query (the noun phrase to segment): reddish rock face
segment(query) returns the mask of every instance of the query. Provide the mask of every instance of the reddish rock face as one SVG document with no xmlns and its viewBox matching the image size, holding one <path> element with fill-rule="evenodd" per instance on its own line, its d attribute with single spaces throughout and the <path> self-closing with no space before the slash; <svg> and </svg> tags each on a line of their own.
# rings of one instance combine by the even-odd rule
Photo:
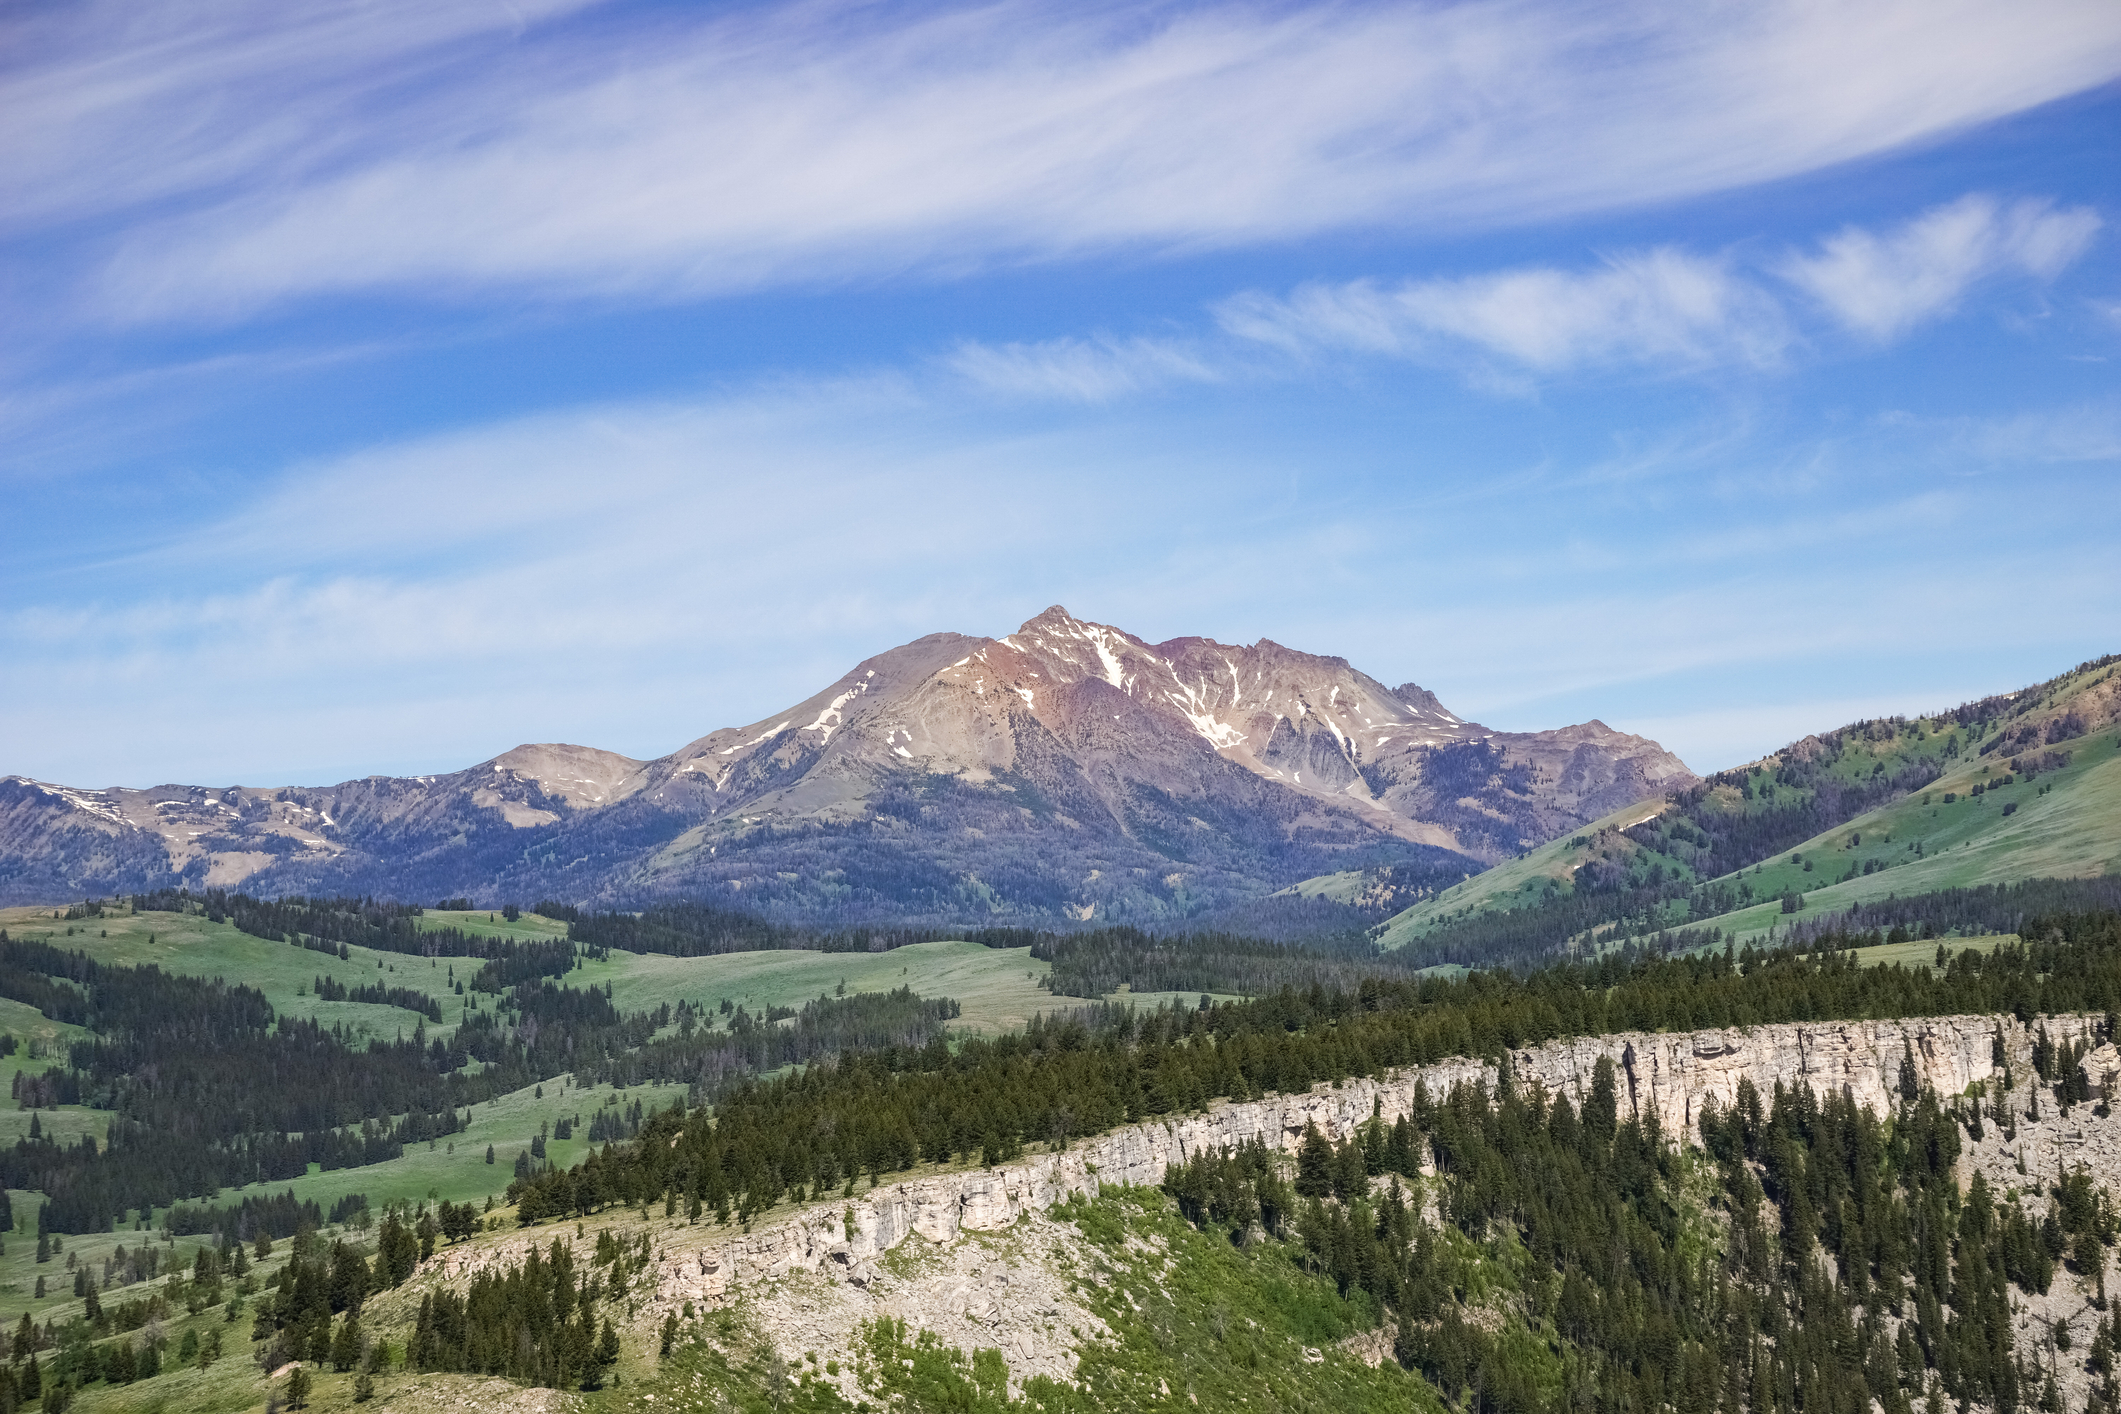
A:
<svg viewBox="0 0 2121 1414">
<path fill-rule="evenodd" d="M 1227 794 L 1239 774 L 1287 793 L 1300 813 L 1493 861 L 1651 795 L 1694 783 L 1684 763 L 1655 743 L 1592 723 L 1542 733 L 1498 733 L 1453 715 L 1431 693 L 1411 683 L 1391 690 L 1338 658 L 1306 654 L 1266 640 L 1244 647 L 1189 636 L 1153 645 L 1112 626 L 1080 621 L 1056 605 L 1000 639 L 937 635 L 868 660 L 819 695 L 769 720 L 712 734 L 645 768 L 649 776 L 711 784 L 715 813 L 774 811 L 798 815 L 846 810 L 878 773 L 911 769 L 982 783 L 1021 773 L 1042 786 L 1084 784 L 1110 810 L 1142 786 L 1181 799 Z"/>
</svg>

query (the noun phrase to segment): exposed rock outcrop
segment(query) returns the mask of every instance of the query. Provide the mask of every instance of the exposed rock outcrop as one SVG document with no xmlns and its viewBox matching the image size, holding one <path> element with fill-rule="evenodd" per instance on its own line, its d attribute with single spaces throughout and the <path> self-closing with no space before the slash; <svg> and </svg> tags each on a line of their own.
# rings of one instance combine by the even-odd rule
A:
<svg viewBox="0 0 2121 1414">
<path fill-rule="evenodd" d="M 993 1232 L 1076 1194 L 1094 1195 L 1104 1183 L 1155 1185 L 1169 1166 L 1203 1153 L 1256 1140 L 1292 1151 L 1310 1124 L 1337 1140 L 1376 1113 L 1391 1121 L 1410 1111 L 1418 1085 L 1438 1096 L 1460 1081 L 1496 1082 L 1493 1064 L 1457 1059 L 1372 1080 L 1356 1079 L 1301 1095 L 1211 1106 L 1206 1112 L 1131 1126 L 1049 1155 L 991 1169 L 945 1174 L 880 1187 L 853 1199 L 821 1205 L 759 1232 L 725 1234 L 663 1262 L 656 1288 L 660 1305 L 716 1305 L 754 1283 L 804 1271 L 860 1286 L 873 1276 L 876 1260 L 912 1235 L 939 1246 L 966 1232 Z M 1950 1096 L 1994 1076 L 1993 1042 L 2000 1033 L 2017 1073 L 2028 1074 L 2032 1032 L 2009 1017 L 1961 1016 L 1900 1021 L 1850 1021 L 1680 1033 L 1628 1033 L 1568 1040 L 1510 1053 L 1515 1081 L 1582 1100 L 1601 1056 L 1616 1062 L 1623 1113 L 1654 1114 L 1668 1137 L 1690 1132 L 1706 1099 L 1728 1106 L 1747 1076 L 1766 1097 L 1778 1084 L 1842 1091 L 1861 1106 L 1888 1108 L 1903 1056 L 1912 1056 L 1919 1080 Z M 2043 1022 L 2056 1042 L 2088 1036 L 2090 1019 L 2064 1016 Z"/>
</svg>

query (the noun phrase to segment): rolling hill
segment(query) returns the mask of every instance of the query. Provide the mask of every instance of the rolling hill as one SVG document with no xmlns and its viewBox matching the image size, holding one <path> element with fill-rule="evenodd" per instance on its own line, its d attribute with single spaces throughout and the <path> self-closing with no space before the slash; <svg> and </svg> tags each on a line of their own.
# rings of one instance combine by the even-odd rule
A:
<svg viewBox="0 0 2121 1414">
<path fill-rule="evenodd" d="M 1767 757 L 1674 792 L 1644 798 L 1397 912 L 1373 933 L 1386 949 L 1416 946 L 1444 961 L 1476 963 L 1584 950 L 1681 928 L 1749 940 L 1885 899 L 2039 879 L 2089 879 L 2121 874 L 2121 682 L 2110 656 L 2029 688 L 1925 716 L 1864 721 L 1802 739 Z M 1348 898 L 1366 887 L 1359 870 L 1300 883 L 1293 892 Z"/>
</svg>

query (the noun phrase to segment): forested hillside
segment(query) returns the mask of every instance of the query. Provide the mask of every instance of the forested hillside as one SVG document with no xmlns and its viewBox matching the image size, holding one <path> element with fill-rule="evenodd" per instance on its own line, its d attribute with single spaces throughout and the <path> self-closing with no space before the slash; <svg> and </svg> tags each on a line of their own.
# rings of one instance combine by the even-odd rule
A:
<svg viewBox="0 0 2121 1414">
<path fill-rule="evenodd" d="M 757 1016 L 739 1006 L 708 1015 L 688 1001 L 621 1015 L 604 990 L 556 983 L 577 964 L 574 943 L 482 939 L 460 930 L 361 925 L 362 910 L 303 900 L 262 908 L 253 900 L 216 894 L 210 902 L 178 896 L 136 900 L 225 915 L 252 932 L 288 926 L 287 943 L 338 957 L 348 935 L 397 955 L 470 958 L 480 965 L 454 984 L 446 1025 L 382 1038 L 277 1014 L 255 988 L 141 966 L 108 965 L 48 939 L 0 936 L 0 995 L 83 1033 L 63 1053 L 21 1068 L 12 1088 L 23 1108 L 75 1104 L 108 1115 L 98 1143 L 31 1134 L 0 1150 L 5 1186 L 43 1194 L 39 1223 L 48 1233 L 88 1232 L 222 1190 L 395 1160 L 411 1145 L 462 1133 L 474 1106 L 566 1074 L 582 1085 L 678 1081 L 709 1096 L 730 1079 L 801 1063 L 850 1047 L 926 1046 L 957 1016 L 956 1003 L 900 990 L 827 998 Z M 320 1000 L 412 1012 L 440 1021 L 444 1008 L 427 990 L 372 984 L 350 986 L 319 975 L 310 988 Z M 83 920 L 139 914 L 130 904 L 91 904 L 67 911 Z"/>
<path fill-rule="evenodd" d="M 1310 1133 L 1291 1164 L 1261 1148 L 1204 1156 L 1169 1173 L 1164 1186 L 1188 1222 L 1325 1283 L 1347 1328 L 1382 1325 L 1386 1349 L 1448 1399 L 1504 1411 L 1642 1404 L 1777 1410 L 1817 1407 L 2054 1407 L 2054 1376 L 2013 1327 L 2013 1304 L 2104 1270 L 2117 1225 L 2111 1202 L 2075 1177 L 2040 1204 L 1953 1177 L 1962 1134 L 1985 1110 L 1920 1088 L 1904 1065 L 1893 1114 L 1861 1112 L 1838 1093 L 1742 1087 L 1735 1109 L 1701 1114 L 1696 1134 L 1667 1136 L 1624 1104 L 1620 1075 L 1602 1061 L 1583 1106 L 1504 1082 L 1495 1094 L 1465 1086 L 1418 1101 L 1413 1115 L 1334 1145 Z M 583 1221 L 655 1205 L 702 1224 L 755 1222 L 781 1205 L 850 1195 L 923 1164 L 994 1163 L 1113 1124 L 1458 1054 L 1490 1054 L 1555 1036 L 1610 1029 L 1750 1025 L 1781 1019 L 1977 1013 L 2109 1012 L 2121 997 L 2121 915 L 2038 918 L 2030 944 L 1954 955 L 1942 969 L 1866 968 L 1840 948 L 1560 968 L 1517 980 L 1413 981 L 1139 1017 L 1128 1013 L 884 1064 L 858 1058 L 732 1094 L 710 1115 L 666 1109 L 633 1144 L 514 1185 L 515 1222 Z M 2089 1098 L 2079 1049 L 2040 1047 L 2009 1104 L 2068 1108 Z M 414 1346 L 435 1369 L 500 1369 L 473 1353 L 471 1309 L 422 1304 Z M 895 1370 L 865 1369 L 865 1389 L 915 1395 L 914 1408 L 1001 1408 L 973 1363 L 930 1373 L 929 1404 Z M 1140 1374 L 1098 1360 L 1081 1387 L 1027 1384 L 1034 1407 L 1124 1408 L 1141 1394 Z M 1138 1199 L 1068 1211 L 1123 1269 L 1130 1230 L 1187 1250 Z M 487 1298 L 487 1350 L 533 1349 L 543 1296 L 524 1269 L 526 1303 Z M 1258 1345 L 1161 1323 L 1165 1349 L 1245 1351 L 1264 1377 Z M 841 1408 L 823 1381 L 801 1385 L 804 1408 Z M 2101 1326 L 2091 1357 L 2101 1380 L 2112 1336 Z M 863 1338 L 896 1351 L 908 1335 L 882 1329 Z M 1217 1377 L 1182 1361 L 1189 1380 L 1214 1388 Z"/>
<path fill-rule="evenodd" d="M 1678 956 L 1633 949 L 1522 974 L 1412 975 L 1392 959 L 1313 953 L 1223 934 L 1162 941 L 1125 930 L 1037 938 L 1056 979 L 1175 981 L 1206 967 L 1257 995 L 1143 1011 L 1105 1004 L 995 1035 L 949 1035 L 960 1008 L 905 987 L 769 1008 L 616 1007 L 613 988 L 578 981 L 600 944 L 528 933 L 511 952 L 476 930 L 558 922 L 410 915 L 364 925 L 397 949 L 347 941 L 363 908 L 309 899 L 265 908 L 223 896 L 210 905 L 280 937 L 266 944 L 313 968 L 370 968 L 447 1004 L 444 1024 L 399 1039 L 279 1016 L 256 987 L 89 957 L 88 931 L 198 915 L 78 908 L 67 935 L 0 938 L 0 997 L 80 1038 L 18 1071 L 30 1117 L 106 1114 L 106 1138 L 25 1134 L 0 1156 L 44 1256 L 150 1229 L 197 1243 L 180 1289 L 141 1250 L 38 1301 L 8 1376 L 96 1400 L 148 1379 L 218 1380 L 196 1358 L 233 1299 L 266 1366 L 302 1360 L 326 1392 L 477 1373 L 601 1394 L 652 1389 L 659 1361 L 722 1379 L 739 1405 L 776 1387 L 712 1352 L 721 1327 L 673 1308 L 644 1335 L 637 1320 L 657 1231 L 747 1225 L 936 1168 L 1001 1164 L 1134 1122 L 1458 1056 L 1487 1056 L 1565 1036 L 1851 1017 L 2112 1012 L 2121 1006 L 2121 913 L 2052 911 L 2025 921 L 2023 944 L 1950 951 L 1945 967 L 1865 966 L 1851 947 L 1886 941 L 1886 931 L 1818 936 L 1805 952 L 1720 947 Z M 1581 1108 L 1512 1087 L 1440 1093 L 1408 1120 L 1284 1159 L 1258 1150 L 1205 1159 L 1168 1177 L 1176 1214 L 1137 1194 L 1071 1210 L 1117 1272 L 1130 1260 L 1125 1233 L 1164 1234 L 1204 1306 L 1258 1310 L 1256 1330 L 1374 1331 L 1407 1380 L 1496 1409 L 1553 1411 L 1577 1397 L 1783 1410 L 1809 1380 L 1868 1390 L 1892 1408 L 1942 1394 L 2001 1411 L 2036 1402 L 2045 1379 L 2007 1320 L 2011 1291 L 2042 1291 L 2065 1263 L 2100 1265 L 2113 1229 L 2097 1204 L 2031 1206 L 1949 1183 L 1953 1137 L 1969 1120 L 1956 1097 L 1903 1093 L 1894 1116 L 1862 1116 L 1833 1094 L 1777 1093 L 1676 1136 L 1620 1112 L 1607 1074 Z M 260 1187 L 320 1165 L 372 1189 L 421 1151 L 470 1133 L 490 1106 L 528 1090 L 593 1095 L 634 1098 L 561 1114 L 494 1174 L 485 1204 L 346 1195 L 328 1207 Z M 903 1330 L 861 1337 L 903 1355 L 861 1377 L 919 1409 L 1000 1407 L 1008 1392 Z M 1140 1369 L 1170 1370 L 1168 1346 L 1130 1308 L 1106 1322 L 1133 1362 L 1087 1358 L 1080 1382 L 1017 1390 L 1052 1408 L 1138 1408 Z M 527 1229 L 617 1222 L 633 1235 L 581 1249 L 551 1241 L 470 1283 L 436 1285 L 425 1258 Z M 2085 1103 L 2081 1051 L 2054 1047 L 2034 1060 L 2045 1106 Z M 842 1396 L 820 1374 L 777 1386 L 823 1410 Z M 184 1374 L 146 1331 L 151 1320 L 193 1339 Z M 487 970 L 548 957 L 569 967 L 508 982 Z M 381 1006 L 336 998 L 338 973 L 316 973 L 317 1006 Z M 1250 1254 L 1243 1273 L 1185 1231 Z M 1956 900 L 1967 919 L 2006 905 L 1982 894 Z M 1878 1292 L 1897 1292 L 1901 1315 L 1880 1325 Z"/>
</svg>

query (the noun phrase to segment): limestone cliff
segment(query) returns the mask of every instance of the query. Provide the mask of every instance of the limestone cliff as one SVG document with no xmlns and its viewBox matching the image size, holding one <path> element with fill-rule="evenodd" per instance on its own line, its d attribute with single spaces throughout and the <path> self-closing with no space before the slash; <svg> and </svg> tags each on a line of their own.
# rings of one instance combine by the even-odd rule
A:
<svg viewBox="0 0 2121 1414">
<path fill-rule="evenodd" d="M 755 1282 L 804 1271 L 861 1286 L 873 1278 L 876 1259 L 913 1235 L 938 1246 L 966 1231 L 993 1231 L 1075 1194 L 1095 1194 L 1103 1183 L 1155 1185 L 1169 1166 L 1206 1151 L 1256 1140 L 1292 1151 L 1310 1123 L 1336 1141 L 1378 1112 L 1389 1122 L 1408 1112 L 1418 1085 L 1437 1096 L 1461 1080 L 1495 1084 L 1495 1068 L 1484 1061 L 1456 1060 L 1293 1096 L 1211 1106 L 1206 1112 L 1135 1125 L 1044 1156 L 992 1169 L 945 1174 L 877 1188 L 852 1199 L 824 1204 L 758 1232 L 705 1231 L 712 1239 L 664 1259 L 657 1288 L 658 1307 L 711 1306 Z M 1687 1033 L 1626 1033 L 1566 1040 L 1510 1054 L 1516 1081 L 1582 1100 L 1599 1057 L 1611 1057 L 1619 1070 L 1623 1111 L 1656 1116 L 1668 1137 L 1690 1133 L 1705 1099 L 1728 1106 L 1745 1076 L 1766 1096 L 1778 1084 L 1841 1091 L 1866 1107 L 1885 1109 L 1904 1054 L 1912 1056 L 1920 1080 L 1948 1097 L 1994 1075 L 1993 1040 L 2000 1031 L 2017 1074 L 2028 1075 L 2032 1030 L 2009 1017 L 1961 1017 L 1789 1024 Z M 2089 1035 L 2091 1019 L 2067 1016 L 2042 1022 L 2056 1041 Z"/>
</svg>

